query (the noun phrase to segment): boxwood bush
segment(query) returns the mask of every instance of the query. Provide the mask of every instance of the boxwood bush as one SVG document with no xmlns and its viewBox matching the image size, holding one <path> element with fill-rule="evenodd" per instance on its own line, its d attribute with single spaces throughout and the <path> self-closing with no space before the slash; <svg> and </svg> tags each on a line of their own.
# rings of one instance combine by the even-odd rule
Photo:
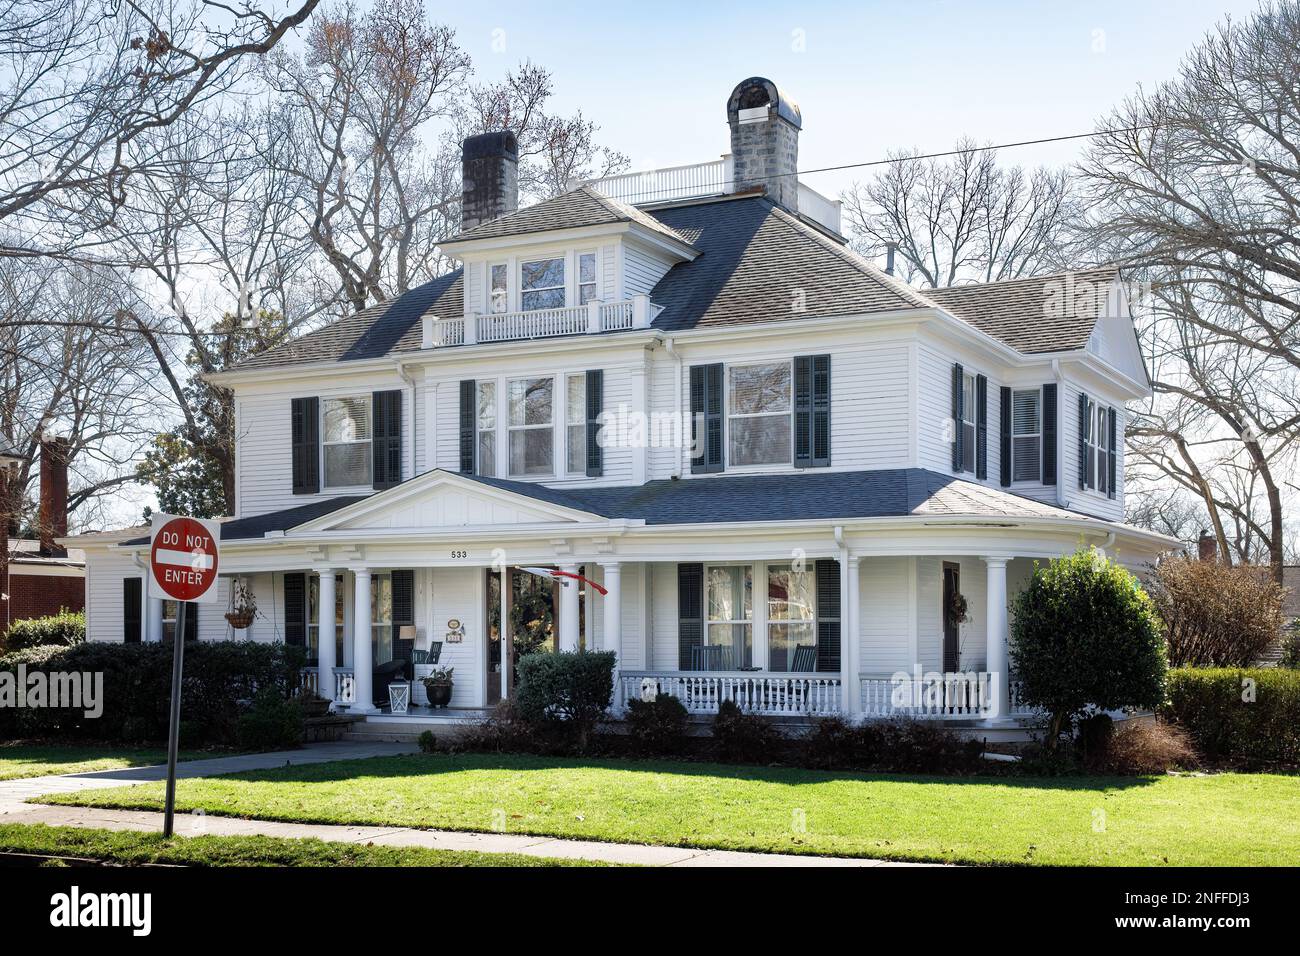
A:
<svg viewBox="0 0 1300 956">
<path fill-rule="evenodd" d="M 517 663 L 518 685 L 515 700 L 516 711 L 522 720 L 535 726 L 558 723 L 573 736 L 578 752 L 585 752 L 592 732 L 611 704 L 613 695 L 613 672 L 617 658 L 613 652 L 578 651 L 555 653 L 542 652 L 525 655 Z"/>
<path fill-rule="evenodd" d="M 1280 668 L 1232 669 L 1222 668 L 1178 668 L 1170 671 L 1164 715 L 1181 725 L 1191 736 L 1196 747 L 1204 756 L 1256 763 L 1300 764 L 1300 671 Z"/>
<path fill-rule="evenodd" d="M 69 646 L 85 642 L 86 625 L 84 612 L 73 612 L 63 609 L 57 614 L 13 622 L 5 633 L 0 645 L 5 653 L 41 646 Z"/>
<path fill-rule="evenodd" d="M 102 715 L 87 719 L 82 709 L 0 707 L 0 737 L 52 737 L 130 742 L 165 741 L 171 682 L 172 647 L 156 643 L 122 644 L 89 642 L 67 647 L 43 646 L 19 651 L 0 657 L 0 670 L 16 674 L 21 664 L 29 678 L 36 671 L 102 673 Z M 182 741 L 188 746 L 237 743 L 239 718 L 258 692 L 272 692 L 286 699 L 299 684 L 305 656 L 301 648 L 247 641 L 187 642 L 182 697 Z"/>
</svg>

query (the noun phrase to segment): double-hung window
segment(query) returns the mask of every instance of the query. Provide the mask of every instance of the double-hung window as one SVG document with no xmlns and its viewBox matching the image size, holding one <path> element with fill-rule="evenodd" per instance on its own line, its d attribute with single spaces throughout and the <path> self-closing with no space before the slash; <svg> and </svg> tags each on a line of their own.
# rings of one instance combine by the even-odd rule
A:
<svg viewBox="0 0 1300 956">
<path fill-rule="evenodd" d="M 586 373 L 569 374 L 566 379 L 566 414 L 565 423 L 566 445 L 566 471 L 570 474 L 585 475 L 587 466 L 586 425 Z"/>
<path fill-rule="evenodd" d="M 322 446 L 324 482 L 325 488 L 340 488 L 371 485 L 371 400 L 369 396 L 341 398 L 326 398 L 322 399 L 323 437 Z"/>
<path fill-rule="evenodd" d="M 565 294 L 565 259 L 561 257 L 525 262 L 521 264 L 521 309 L 527 311 L 555 308 L 562 308 L 566 305 Z"/>
<path fill-rule="evenodd" d="M 766 364 L 730 366 L 728 381 L 728 408 L 729 464 L 733 467 L 792 463 L 792 431 L 791 364 L 787 362 Z"/>
<path fill-rule="evenodd" d="M 1042 412 L 1041 389 L 1014 390 L 1012 394 L 1012 433 L 1011 444 L 1012 466 L 1012 480 L 1038 482 L 1042 480 Z"/>
<path fill-rule="evenodd" d="M 308 583 L 307 655 L 309 659 L 319 659 L 320 603 L 320 578 L 316 575 L 309 575 Z M 336 664 L 340 666 L 344 660 L 345 628 L 344 612 L 345 592 L 344 578 L 337 574 L 335 578 L 334 607 Z"/>
<path fill-rule="evenodd" d="M 508 311 L 508 265 L 503 262 L 489 265 L 489 312 L 493 314 L 500 314 Z"/>
<path fill-rule="evenodd" d="M 496 476 L 496 433 L 497 419 L 496 382 L 492 380 L 480 380 L 477 384 L 476 434 L 477 446 L 477 474 L 488 476 Z"/>
<path fill-rule="evenodd" d="M 597 279 L 596 256 L 594 252 L 578 253 L 578 305 L 584 305 L 597 298 Z"/>
<path fill-rule="evenodd" d="M 1108 493 L 1109 469 L 1109 431 L 1107 407 L 1095 402 L 1090 402 L 1089 416 L 1090 430 L 1088 439 L 1089 469 L 1092 486 L 1103 494 Z"/>
<path fill-rule="evenodd" d="M 796 570 L 792 564 L 772 564 L 767 567 L 767 598 L 769 671 L 815 670 L 817 634 L 815 620 L 816 592 L 813 567 Z"/>
<path fill-rule="evenodd" d="M 726 565 L 706 567 L 707 607 L 707 625 L 703 647 L 696 649 L 702 658 L 691 663 L 694 670 L 732 670 L 751 667 L 752 663 L 753 574 L 751 565 Z"/>
<path fill-rule="evenodd" d="M 976 375 L 965 372 L 962 377 L 962 416 L 958 426 L 962 429 L 961 444 L 962 471 L 974 473 L 976 460 L 976 432 L 977 398 Z"/>
<path fill-rule="evenodd" d="M 547 476 L 554 474 L 554 397 L 555 379 L 551 377 L 513 380 L 509 381 L 509 472 L 511 476 Z"/>
</svg>

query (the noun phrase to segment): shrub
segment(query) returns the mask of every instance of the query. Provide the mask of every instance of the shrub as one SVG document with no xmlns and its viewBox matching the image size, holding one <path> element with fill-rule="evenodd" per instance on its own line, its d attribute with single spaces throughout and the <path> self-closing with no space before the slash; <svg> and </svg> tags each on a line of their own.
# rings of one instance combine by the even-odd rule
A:
<svg viewBox="0 0 1300 956">
<path fill-rule="evenodd" d="M 878 764 L 881 769 L 897 772 L 945 773 L 970 772 L 984 768 L 981 756 L 984 746 L 980 740 L 961 736 L 933 721 L 899 719 L 881 723 L 875 730 L 880 734 Z"/>
<path fill-rule="evenodd" d="M 770 722 L 757 715 L 743 712 L 733 700 L 723 700 L 713 722 L 713 736 L 718 755 L 722 760 L 746 763 L 768 763 L 777 756 L 783 742 L 782 736 Z"/>
<path fill-rule="evenodd" d="M 1281 646 L 1281 654 L 1279 665 L 1284 668 L 1293 669 L 1300 669 L 1300 619 L 1292 622 L 1286 627 Z"/>
<path fill-rule="evenodd" d="M 41 646 L 68 646 L 83 643 L 86 638 L 85 612 L 73 612 L 63 609 L 58 614 L 12 622 L 1 643 L 6 653 Z"/>
<path fill-rule="evenodd" d="M 1254 763 L 1300 763 L 1300 671 L 1278 668 L 1236 669 L 1180 668 L 1170 672 L 1167 702 L 1162 713 L 1189 733 L 1196 748 L 1204 755 L 1215 758 L 1227 758 Z"/>
<path fill-rule="evenodd" d="M 1268 569 L 1249 565 L 1230 566 L 1180 557 L 1164 560 L 1154 571 L 1147 588 L 1162 623 L 1170 666 L 1248 667 L 1256 663 L 1277 641 L 1283 622 L 1282 613 L 1283 589 L 1272 580 Z"/>
<path fill-rule="evenodd" d="M 465 752 L 554 754 L 563 753 L 569 749 L 569 742 L 561 731 L 557 721 L 547 720 L 539 725 L 523 719 L 515 702 L 504 699 L 496 705 L 485 720 L 467 724 L 449 744 L 449 749 Z"/>
<path fill-rule="evenodd" d="M 248 750 L 275 750 L 301 746 L 304 733 L 304 718 L 302 709 L 297 700 L 287 699 L 275 689 L 268 689 L 258 693 L 249 708 L 237 718 L 236 739 L 239 747 Z"/>
<path fill-rule="evenodd" d="M 1130 573 L 1091 550 L 1084 550 L 1035 568 L 1030 582 L 1014 601 L 1011 655 L 1012 668 L 1020 680 L 1022 701 L 1050 713 L 1046 747 L 1053 750 L 1059 737 L 1090 704 L 1105 710 L 1127 707 L 1156 708 L 1162 702 L 1166 663 L 1159 623 L 1150 599 Z"/>
<path fill-rule="evenodd" d="M 419 748 L 422 753 L 430 754 L 436 752 L 437 745 L 435 736 L 431 730 L 425 730 L 418 736 L 418 744 Z"/>
<path fill-rule="evenodd" d="M 1107 713 L 1095 713 L 1079 721 L 1079 731 L 1076 743 L 1080 758 L 1086 766 L 1103 761 L 1113 738 L 1115 730 L 1114 720 Z"/>
<path fill-rule="evenodd" d="M 862 769 L 874 765 L 880 755 L 881 736 L 876 724 L 853 726 L 840 717 L 831 716 L 816 720 L 803 739 L 799 754 L 800 758 L 810 766 L 820 769 Z"/>
<path fill-rule="evenodd" d="M 1177 726 L 1159 720 L 1139 719 L 1123 721 L 1108 737 L 1102 750 L 1091 753 L 1087 764 L 1090 769 L 1122 774 L 1142 775 L 1167 773 L 1171 769 L 1196 766 L 1196 752 L 1187 733 Z"/>
<path fill-rule="evenodd" d="M 680 751 L 685 734 L 688 715 L 686 708 L 676 696 L 660 694 L 652 701 L 629 699 L 625 717 L 630 737 L 637 752 L 651 754 L 674 754 Z"/>
<path fill-rule="evenodd" d="M 580 753 L 585 752 L 592 730 L 609 708 L 613 694 L 613 674 L 616 658 L 614 652 L 531 653 L 521 658 L 517 664 L 518 686 L 515 701 L 520 719 L 535 727 L 558 722 L 571 734 Z"/>
<path fill-rule="evenodd" d="M 89 642 L 67 647 L 43 646 L 15 652 L 0 658 L 0 671 L 16 672 L 24 664 L 29 678 L 34 671 L 102 674 L 102 716 L 86 718 L 82 709 L 0 707 L 0 737 L 58 737 L 130 742 L 161 741 L 167 738 L 173 648 L 158 643 L 116 644 Z M 188 745 L 236 744 L 241 702 L 250 700 L 261 690 L 273 691 L 286 699 L 298 687 L 304 656 L 303 648 L 247 642 L 192 642 L 186 645 L 182 703 L 183 738 Z"/>
</svg>

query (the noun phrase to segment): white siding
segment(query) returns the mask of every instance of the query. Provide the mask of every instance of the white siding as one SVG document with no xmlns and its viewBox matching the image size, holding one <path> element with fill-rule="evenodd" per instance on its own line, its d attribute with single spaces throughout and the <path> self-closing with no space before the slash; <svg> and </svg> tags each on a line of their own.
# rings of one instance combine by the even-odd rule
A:
<svg viewBox="0 0 1300 956">
<path fill-rule="evenodd" d="M 483 568 L 438 568 L 417 574 L 417 604 L 415 609 L 416 621 L 426 640 L 444 640 L 447 620 L 458 619 L 464 624 L 465 638 L 461 643 L 443 643 L 439 663 L 454 667 L 452 706 L 481 706 L 484 702 L 486 658 L 486 574 Z M 422 690 L 416 693 L 420 700 L 424 699 Z"/>
<path fill-rule="evenodd" d="M 107 552 L 93 551 L 87 553 L 86 582 L 87 639 L 91 641 L 122 643 L 124 636 L 124 579 L 131 576 L 142 580 L 142 595 L 148 587 L 143 581 L 143 570 L 135 565 L 133 558 L 128 554 L 111 550 Z M 147 616 L 147 598 L 142 609 L 142 641 Z"/>
<path fill-rule="evenodd" d="M 624 243 L 624 292 L 626 299 L 638 294 L 648 294 L 673 264 L 669 260 L 655 253 L 631 243 Z"/>
<path fill-rule="evenodd" d="M 860 606 L 859 614 L 860 674 L 887 677 L 898 671 L 910 672 L 912 665 L 910 658 L 910 633 L 912 625 L 912 613 L 909 605 L 910 593 L 911 558 L 873 557 L 860 560 Z"/>
</svg>

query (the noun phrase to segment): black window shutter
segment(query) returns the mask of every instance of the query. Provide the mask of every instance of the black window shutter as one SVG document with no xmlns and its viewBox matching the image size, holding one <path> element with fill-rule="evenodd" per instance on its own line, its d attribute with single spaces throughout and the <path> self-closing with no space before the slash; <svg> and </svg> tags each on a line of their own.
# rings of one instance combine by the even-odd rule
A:
<svg viewBox="0 0 1300 956">
<path fill-rule="evenodd" d="M 794 365 L 795 467 L 827 467 L 830 463 L 830 423 L 831 355 L 796 356 Z"/>
<path fill-rule="evenodd" d="M 699 563 L 678 564 L 679 670 L 692 670 L 692 649 L 702 646 L 704 621 L 703 590 L 703 565 Z"/>
<path fill-rule="evenodd" d="M 320 491 L 319 466 L 319 399 L 315 396 L 291 399 L 291 436 L 292 494 L 314 494 Z"/>
<path fill-rule="evenodd" d="M 793 385 L 794 397 L 794 466 L 800 468 L 812 466 L 812 426 L 813 413 L 812 356 L 796 356 L 793 363 L 794 381 Z"/>
<path fill-rule="evenodd" d="M 1000 484 L 1004 487 L 1010 486 L 1012 482 L 1011 457 L 1012 410 L 1012 388 L 1003 385 L 1000 390 Z"/>
<path fill-rule="evenodd" d="M 463 474 L 474 474 L 476 470 L 477 385 L 475 380 L 462 380 L 460 384 L 459 405 L 459 471 Z"/>
<path fill-rule="evenodd" d="M 414 571 L 409 569 L 399 569 L 391 571 L 392 600 L 392 637 L 393 659 L 408 661 L 413 660 L 414 640 L 400 638 L 400 628 L 404 625 L 414 625 Z"/>
<path fill-rule="evenodd" d="M 812 466 L 817 467 L 825 467 L 830 465 L 831 453 L 831 355 L 819 355 L 812 358 L 813 387 Z"/>
<path fill-rule="evenodd" d="M 307 606 L 306 577 L 303 572 L 285 573 L 283 582 L 285 609 L 285 645 L 306 647 Z"/>
<path fill-rule="evenodd" d="M 1080 393 L 1079 397 L 1078 418 L 1079 488 L 1083 489 L 1089 487 L 1089 460 L 1087 435 L 1089 422 L 1089 401 L 1086 394 Z"/>
<path fill-rule="evenodd" d="M 198 639 L 198 632 L 199 604 L 191 602 L 186 602 L 186 619 L 183 640 L 187 642 L 191 642 Z"/>
<path fill-rule="evenodd" d="M 141 637 L 143 614 L 143 580 L 138 577 L 123 578 L 123 639 L 125 643 L 140 643 Z"/>
<path fill-rule="evenodd" d="M 1108 454 L 1107 458 L 1108 472 L 1108 479 L 1107 483 L 1108 497 L 1116 498 L 1117 456 L 1117 410 L 1111 406 L 1108 410 Z"/>
<path fill-rule="evenodd" d="M 600 430 L 600 417 L 603 411 L 603 369 L 587 370 L 585 375 L 586 393 L 585 397 L 586 409 L 586 475 L 590 477 L 599 477 L 603 475 L 603 449 L 598 439 Z"/>
<path fill-rule="evenodd" d="M 401 441 L 402 423 L 402 390 L 377 391 L 372 394 L 372 486 L 376 491 L 392 487 L 401 482 L 402 445 Z"/>
<path fill-rule="evenodd" d="M 1058 415 L 1057 384 L 1049 383 L 1042 387 L 1042 447 L 1041 452 L 1043 483 L 1047 485 L 1055 485 L 1057 481 L 1057 453 Z"/>
<path fill-rule="evenodd" d="M 705 366 L 692 366 L 690 370 L 690 390 L 692 425 L 692 442 L 696 453 L 692 458 L 692 472 L 697 473 L 719 472 L 723 470 L 723 405 L 722 390 L 723 365 L 718 363 Z"/>
<path fill-rule="evenodd" d="M 817 631 L 816 670 L 823 672 L 839 672 L 841 664 L 841 566 L 839 560 L 821 559 L 815 562 Z"/>
<path fill-rule="evenodd" d="M 963 451 L 963 426 L 964 411 L 963 378 L 964 372 L 961 363 L 955 363 L 953 367 L 952 380 L 952 399 L 951 406 L 954 429 L 954 437 L 952 445 L 952 465 L 954 472 L 962 471 Z"/>
<path fill-rule="evenodd" d="M 976 477 L 982 480 L 987 478 L 987 377 L 979 374 L 976 379 L 977 423 Z"/>
</svg>

